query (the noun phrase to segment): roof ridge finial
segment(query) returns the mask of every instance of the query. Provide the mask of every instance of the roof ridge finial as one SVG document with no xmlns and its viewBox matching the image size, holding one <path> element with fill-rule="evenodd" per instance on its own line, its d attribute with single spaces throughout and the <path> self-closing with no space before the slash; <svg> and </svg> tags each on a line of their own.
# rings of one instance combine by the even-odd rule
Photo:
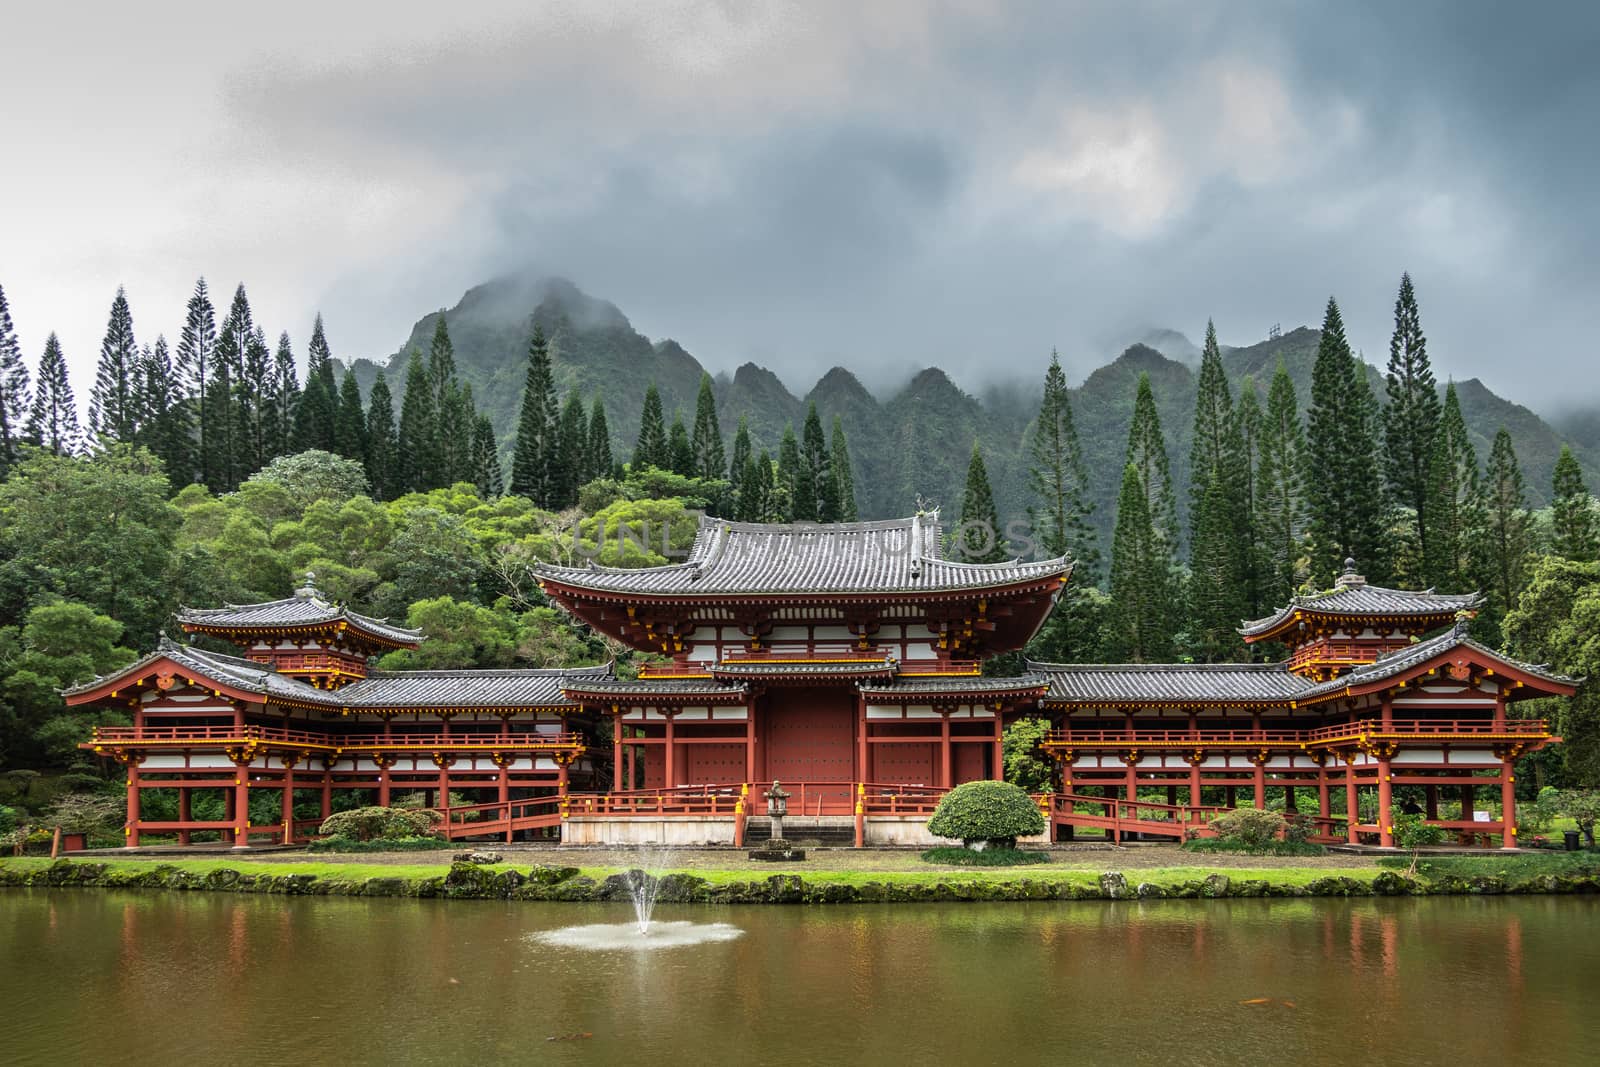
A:
<svg viewBox="0 0 1600 1067">
<path fill-rule="evenodd" d="M 318 599 L 320 595 L 315 585 L 315 572 L 308 569 L 304 575 L 303 585 L 295 591 L 295 596 L 300 599 Z"/>
<path fill-rule="evenodd" d="M 1354 586 L 1361 586 L 1367 584 L 1364 576 L 1357 572 L 1355 558 L 1351 556 L 1345 559 L 1343 572 L 1336 581 L 1336 587 L 1343 588 Z"/>
</svg>

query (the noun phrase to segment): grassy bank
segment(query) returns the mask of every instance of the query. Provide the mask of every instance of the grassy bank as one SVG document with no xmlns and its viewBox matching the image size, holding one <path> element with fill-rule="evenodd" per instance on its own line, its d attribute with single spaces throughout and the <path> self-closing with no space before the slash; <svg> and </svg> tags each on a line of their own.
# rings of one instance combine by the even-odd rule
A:
<svg viewBox="0 0 1600 1067">
<path fill-rule="evenodd" d="M 809 870 L 754 873 L 748 870 L 683 869 L 664 871 L 661 900 L 691 903 L 878 903 L 977 900 L 1133 899 L 1600 892 L 1600 856 L 1556 855 L 1514 857 L 1448 857 L 1426 862 L 1410 877 L 1401 861 L 1344 869 L 1290 866 L 1226 870 L 1211 866 L 1172 866 L 1129 871 L 1078 869 L 1049 864 L 1012 869 L 920 870 Z M 61 887 L 199 890 L 316 895 L 539 900 L 583 902 L 624 900 L 628 895 L 623 867 L 498 864 L 370 863 L 290 859 L 272 860 L 185 858 L 171 860 L 131 859 L 91 862 L 24 858 L 0 860 L 0 887 Z"/>
</svg>

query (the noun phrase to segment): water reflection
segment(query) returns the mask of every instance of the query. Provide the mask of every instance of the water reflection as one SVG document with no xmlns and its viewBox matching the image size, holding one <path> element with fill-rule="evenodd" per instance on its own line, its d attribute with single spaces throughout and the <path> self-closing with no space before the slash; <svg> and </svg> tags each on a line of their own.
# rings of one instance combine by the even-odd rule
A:
<svg viewBox="0 0 1600 1067">
<path fill-rule="evenodd" d="M 113 1046 L 132 1063 L 179 1057 L 249 1064 L 336 1058 L 355 1063 L 565 1062 L 1006 1063 L 1116 1060 L 1123 1063 L 1314 1062 L 1573 1062 L 1585 1059 L 1591 991 L 1600 985 L 1600 903 L 1578 899 L 1303 900 L 737 909 L 662 907 L 663 924 L 722 925 L 729 938 L 657 952 L 584 952 L 540 937 L 580 921 L 633 926 L 630 907 L 154 894 L 8 892 L 0 902 L 0 992 L 8 1063 L 83 1060 Z"/>
</svg>

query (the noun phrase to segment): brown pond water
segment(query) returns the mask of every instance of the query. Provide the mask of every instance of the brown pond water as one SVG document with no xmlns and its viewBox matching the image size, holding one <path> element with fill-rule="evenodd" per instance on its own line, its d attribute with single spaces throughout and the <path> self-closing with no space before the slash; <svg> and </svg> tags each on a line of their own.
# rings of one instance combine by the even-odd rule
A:
<svg viewBox="0 0 1600 1067">
<path fill-rule="evenodd" d="M 730 924 L 740 931 L 729 940 L 647 951 L 593 951 L 545 943 L 537 935 L 574 924 L 628 921 L 628 907 L 516 903 L 322 899 L 63 890 L 0 893 L 0 1062 L 19 1063 L 364 1063 L 715 1064 L 1149 1063 L 1554 1064 L 1596 1062 L 1600 997 L 1600 902 L 1576 898 L 1256 901 L 658 909 L 658 919 Z"/>
</svg>

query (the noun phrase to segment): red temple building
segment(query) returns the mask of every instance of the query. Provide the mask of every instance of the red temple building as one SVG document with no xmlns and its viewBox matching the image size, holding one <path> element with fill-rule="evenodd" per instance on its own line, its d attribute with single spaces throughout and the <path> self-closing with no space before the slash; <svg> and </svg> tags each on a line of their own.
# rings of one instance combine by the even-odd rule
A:
<svg viewBox="0 0 1600 1067">
<path fill-rule="evenodd" d="M 1514 760 L 1553 740 L 1545 722 L 1511 716 L 1508 706 L 1527 697 L 1572 695 L 1573 681 L 1506 658 L 1466 637 L 1465 619 L 1479 599 L 1371 587 L 1349 567 L 1332 592 L 1301 598 L 1241 631 L 1246 640 L 1288 647 L 1285 663 L 1224 665 L 1095 665 L 1031 663 L 1021 677 L 985 676 L 983 661 L 1024 647 L 1042 625 L 1072 570 L 1067 559 L 971 565 L 946 559 L 936 513 L 901 520 L 823 525 L 750 524 L 703 517 L 686 561 L 652 568 L 538 567 L 542 591 L 578 622 L 651 656 L 634 678 L 618 678 L 610 666 L 555 670 L 369 671 L 370 656 L 417 645 L 422 635 L 323 601 L 310 583 L 286 601 L 179 613 L 185 632 L 237 645 L 238 656 L 167 642 L 131 666 L 66 693 L 68 704 L 126 708 L 133 725 L 100 729 L 87 747 L 128 767 L 128 844 L 146 835 L 217 831 L 232 844 L 305 840 L 320 820 L 294 818 L 315 796 L 324 815 L 336 790 L 365 790 L 364 802 L 385 804 L 427 789 L 452 838 L 559 833 L 568 844 L 737 844 L 764 810 L 761 792 L 775 779 L 791 792 L 790 822 L 861 845 L 923 843 L 932 806 L 955 783 L 1003 776 L 1001 731 L 1019 716 L 1046 715 L 1053 725 L 1042 747 L 1061 767 L 1060 792 L 1040 798 L 1056 838 L 1087 830 L 1182 837 L 1240 798 L 1296 808 L 1295 787 L 1317 791 L 1316 839 L 1392 844 L 1390 819 L 1359 817 L 1364 791 L 1388 814 L 1395 785 L 1422 786 L 1429 820 L 1515 847 Z M 177 820 L 143 819 L 142 791 L 178 790 Z M 224 819 L 190 819 L 193 790 L 223 790 Z M 281 820 L 251 828 L 250 795 L 274 790 Z M 1484 823 L 1475 804 L 1495 793 L 1508 817 Z M 1460 805 L 1460 819 L 1438 819 L 1440 790 Z"/>
</svg>

